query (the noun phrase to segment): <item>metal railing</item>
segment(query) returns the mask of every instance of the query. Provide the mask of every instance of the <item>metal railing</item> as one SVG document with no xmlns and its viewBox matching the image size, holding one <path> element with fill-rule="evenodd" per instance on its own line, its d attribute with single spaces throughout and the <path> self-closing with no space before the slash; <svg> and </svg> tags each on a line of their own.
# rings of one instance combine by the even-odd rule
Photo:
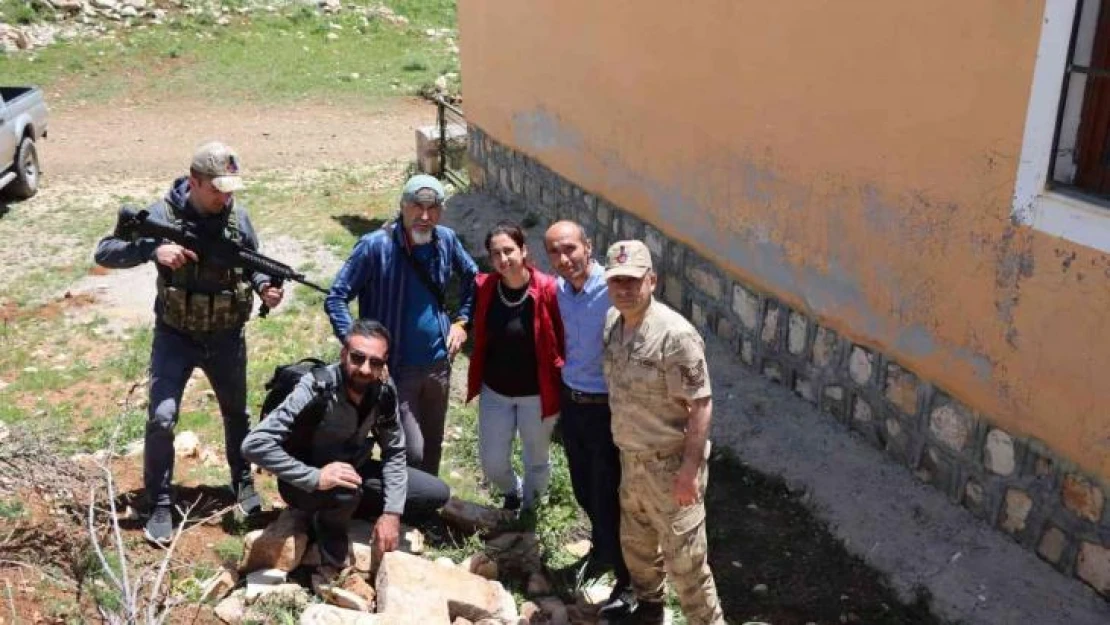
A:
<svg viewBox="0 0 1110 625">
<path fill-rule="evenodd" d="M 448 180 L 460 190 L 465 190 L 469 185 L 469 179 L 466 167 L 467 136 L 467 126 L 463 110 L 446 101 L 442 95 L 438 95 L 434 99 L 437 109 L 438 146 L 439 164 L 438 178 Z"/>
</svg>

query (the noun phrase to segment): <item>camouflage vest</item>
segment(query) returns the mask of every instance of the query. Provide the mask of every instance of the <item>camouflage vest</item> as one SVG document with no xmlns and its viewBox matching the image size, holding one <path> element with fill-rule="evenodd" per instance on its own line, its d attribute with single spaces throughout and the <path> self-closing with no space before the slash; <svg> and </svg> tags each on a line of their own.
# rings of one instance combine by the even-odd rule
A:
<svg viewBox="0 0 1110 625">
<path fill-rule="evenodd" d="M 201 256 L 199 262 L 190 262 L 175 270 L 159 267 L 157 294 L 161 304 L 161 320 L 169 326 L 187 333 L 208 333 L 232 329 L 242 326 L 249 318 L 253 305 L 253 293 L 247 276 L 241 268 L 228 267 Z M 224 227 L 223 236 L 237 244 L 244 240 L 239 224 L 238 212 L 233 207 Z M 178 226 L 185 222 L 179 207 L 169 205 L 170 220 Z"/>
</svg>

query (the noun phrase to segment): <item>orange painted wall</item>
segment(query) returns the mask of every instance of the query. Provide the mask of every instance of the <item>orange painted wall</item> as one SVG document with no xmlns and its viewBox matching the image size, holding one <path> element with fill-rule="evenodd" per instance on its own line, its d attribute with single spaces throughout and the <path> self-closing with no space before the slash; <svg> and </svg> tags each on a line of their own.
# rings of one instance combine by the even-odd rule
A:
<svg viewBox="0 0 1110 625">
<path fill-rule="evenodd" d="M 1091 473 L 1110 479 L 1110 257 L 1010 223 L 1009 215 L 1045 0 L 937 0 L 914 3 L 879 0 L 704 0 L 693 5 L 657 0 L 461 0 L 459 15 L 467 119 L 498 140 L 532 156 L 577 184 L 634 213 L 714 260 L 738 278 L 774 294 L 855 340 L 880 349 L 1011 432 L 1037 437 Z"/>
</svg>

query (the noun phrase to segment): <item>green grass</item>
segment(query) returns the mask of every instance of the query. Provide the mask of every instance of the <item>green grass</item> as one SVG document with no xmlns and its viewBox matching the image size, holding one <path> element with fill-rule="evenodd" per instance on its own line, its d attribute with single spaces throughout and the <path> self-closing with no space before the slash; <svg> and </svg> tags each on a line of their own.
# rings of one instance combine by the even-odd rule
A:
<svg viewBox="0 0 1110 625">
<path fill-rule="evenodd" d="M 20 518 L 26 515 L 26 510 L 22 502 L 17 499 L 6 499 L 0 499 L 0 519 L 10 520 Z"/>
<path fill-rule="evenodd" d="M 220 541 L 214 545 L 213 550 L 217 557 L 223 562 L 237 563 L 242 556 L 244 548 L 243 541 L 236 537 L 228 537 Z"/>
<path fill-rule="evenodd" d="M 9 84 L 37 84 L 62 94 L 61 101 L 107 101 L 123 97 L 136 101 L 180 99 L 181 95 L 232 102 L 243 100 L 270 102 L 310 99 L 352 99 L 417 93 L 443 73 L 458 72 L 457 57 L 450 53 L 446 40 L 427 37 L 426 28 L 453 28 L 455 2 L 440 0 L 403 0 L 387 3 L 412 20 L 408 26 L 394 25 L 347 9 L 330 16 L 302 4 L 288 4 L 273 14 L 258 10 L 245 15 L 230 12 L 228 25 L 218 25 L 207 12 L 192 16 L 173 11 L 163 24 L 117 31 L 116 37 L 76 41 L 39 49 L 33 54 L 0 55 L 0 73 Z M 20 12 L 13 0 L 4 0 L 13 12 Z"/>
</svg>

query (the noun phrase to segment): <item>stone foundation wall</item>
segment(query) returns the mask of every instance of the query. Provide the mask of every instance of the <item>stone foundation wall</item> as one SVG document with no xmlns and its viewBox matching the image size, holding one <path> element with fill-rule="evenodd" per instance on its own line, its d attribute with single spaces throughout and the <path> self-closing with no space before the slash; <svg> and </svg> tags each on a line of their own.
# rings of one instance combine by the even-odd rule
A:
<svg viewBox="0 0 1110 625">
<path fill-rule="evenodd" d="M 1077 576 L 1103 594 L 1110 597 L 1110 512 L 1105 504 L 1106 490 L 1092 477 L 1081 472 L 1038 441 L 1014 435 L 993 425 L 990 418 L 967 407 L 890 357 L 866 345 L 853 343 L 806 314 L 732 277 L 685 245 L 672 241 L 651 225 L 604 199 L 588 193 L 531 158 L 497 142 L 471 124 L 468 145 L 471 186 L 550 219 L 573 219 L 583 224 L 602 253 L 614 240 L 641 238 L 651 249 L 659 277 L 661 298 L 692 321 L 704 335 L 714 335 L 733 346 L 737 356 L 748 368 L 787 388 L 860 435 L 989 524 L 1012 537 L 1065 574 Z"/>
</svg>

